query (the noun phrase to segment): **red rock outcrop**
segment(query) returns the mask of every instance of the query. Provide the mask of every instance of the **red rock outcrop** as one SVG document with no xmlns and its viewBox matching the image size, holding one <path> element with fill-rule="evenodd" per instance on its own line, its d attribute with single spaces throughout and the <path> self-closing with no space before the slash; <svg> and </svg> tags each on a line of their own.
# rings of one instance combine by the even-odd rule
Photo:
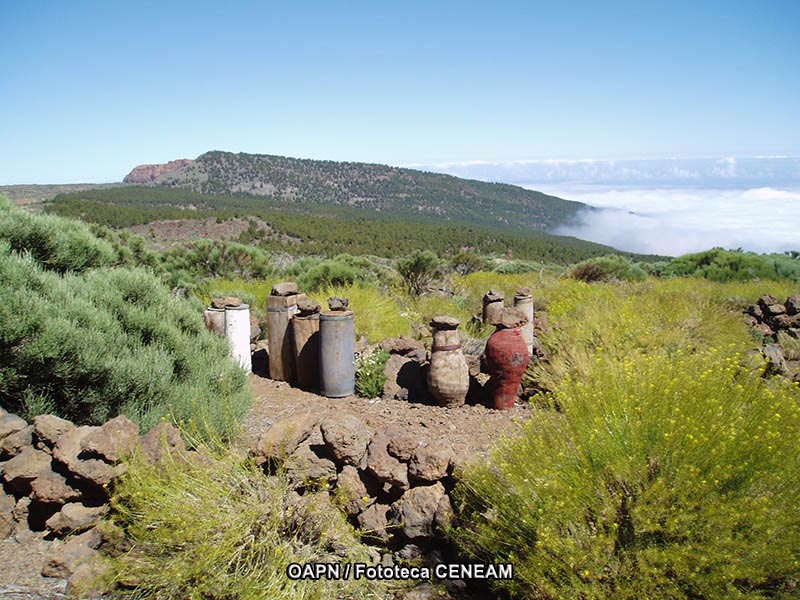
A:
<svg viewBox="0 0 800 600">
<path fill-rule="evenodd" d="M 178 170 L 194 162 L 194 160 L 188 159 L 177 159 L 164 164 L 146 164 L 135 167 L 123 180 L 124 183 L 141 184 L 145 184 L 154 183 L 162 174 Z"/>
</svg>

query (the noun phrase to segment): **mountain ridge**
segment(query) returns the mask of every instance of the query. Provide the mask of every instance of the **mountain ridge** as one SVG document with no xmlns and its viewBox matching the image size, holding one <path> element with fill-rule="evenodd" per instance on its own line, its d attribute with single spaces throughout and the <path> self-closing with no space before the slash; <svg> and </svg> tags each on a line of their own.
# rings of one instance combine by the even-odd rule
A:
<svg viewBox="0 0 800 600">
<path fill-rule="evenodd" d="M 209 151 L 192 160 L 184 159 L 160 165 L 141 165 L 133 169 L 124 182 L 187 189 L 209 195 L 241 194 L 264 197 L 293 204 L 345 206 L 392 212 L 402 215 L 429 216 L 441 220 L 497 225 L 507 229 L 545 231 L 568 222 L 586 205 L 512 185 L 459 178 L 455 176 L 373 163 L 345 162 L 304 159 L 272 155 Z"/>
</svg>

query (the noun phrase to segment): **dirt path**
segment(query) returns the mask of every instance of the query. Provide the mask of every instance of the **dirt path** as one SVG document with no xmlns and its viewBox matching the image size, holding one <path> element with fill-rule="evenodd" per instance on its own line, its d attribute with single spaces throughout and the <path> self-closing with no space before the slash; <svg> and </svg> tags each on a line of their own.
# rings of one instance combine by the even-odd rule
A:
<svg viewBox="0 0 800 600">
<path fill-rule="evenodd" d="M 44 532 L 33 533 L 23 529 L 15 535 L 0 541 L 0 600 L 64 600 L 67 581 L 63 579 L 42 577 L 41 571 L 53 543 L 44 539 Z"/>
<path fill-rule="evenodd" d="M 422 440 L 447 440 L 452 444 L 458 456 L 465 462 L 486 454 L 489 448 L 505 434 L 513 433 L 532 415 L 529 405 L 520 406 L 508 411 L 499 411 L 476 405 L 467 405 L 457 408 L 445 408 L 397 400 L 367 399 L 354 396 L 343 398 L 327 398 L 295 388 L 288 384 L 252 375 L 250 381 L 256 400 L 244 423 L 244 437 L 246 442 L 252 442 L 275 422 L 291 415 L 307 413 L 323 418 L 327 415 L 351 414 L 363 421 L 368 427 L 377 430 L 389 425 L 398 425 Z"/>
</svg>

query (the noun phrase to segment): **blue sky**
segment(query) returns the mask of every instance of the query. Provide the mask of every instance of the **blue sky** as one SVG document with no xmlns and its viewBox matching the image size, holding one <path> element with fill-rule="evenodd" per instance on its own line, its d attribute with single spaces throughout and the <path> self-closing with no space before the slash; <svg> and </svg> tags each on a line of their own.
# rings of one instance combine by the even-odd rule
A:
<svg viewBox="0 0 800 600">
<path fill-rule="evenodd" d="M 0 6 L 0 184 L 120 180 L 135 164 L 196 156 L 211 149 L 401 164 L 475 160 L 498 161 L 550 158 L 630 158 L 776 155 L 800 156 L 800 1 L 765 2 L 461 2 L 343 3 L 199 2 L 3 2 Z"/>
</svg>

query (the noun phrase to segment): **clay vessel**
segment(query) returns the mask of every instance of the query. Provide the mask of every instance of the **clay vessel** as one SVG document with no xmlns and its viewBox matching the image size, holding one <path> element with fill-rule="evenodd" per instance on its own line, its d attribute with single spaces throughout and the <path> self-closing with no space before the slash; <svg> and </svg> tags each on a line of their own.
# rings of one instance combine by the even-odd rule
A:
<svg viewBox="0 0 800 600">
<path fill-rule="evenodd" d="M 522 378 L 530 359 L 530 352 L 520 327 L 506 327 L 498 324 L 497 330 L 490 337 L 485 348 L 485 355 L 491 378 L 490 387 L 495 408 L 503 410 L 514 408 Z"/>
<path fill-rule="evenodd" d="M 431 357 L 427 380 L 430 392 L 440 405 L 448 407 L 456 407 L 464 404 L 469 387 L 469 372 L 467 363 L 461 348 L 461 343 L 457 328 L 459 324 L 459 320 L 449 317 L 435 317 L 430 324 L 433 330 L 433 345 L 431 351 Z"/>
</svg>

